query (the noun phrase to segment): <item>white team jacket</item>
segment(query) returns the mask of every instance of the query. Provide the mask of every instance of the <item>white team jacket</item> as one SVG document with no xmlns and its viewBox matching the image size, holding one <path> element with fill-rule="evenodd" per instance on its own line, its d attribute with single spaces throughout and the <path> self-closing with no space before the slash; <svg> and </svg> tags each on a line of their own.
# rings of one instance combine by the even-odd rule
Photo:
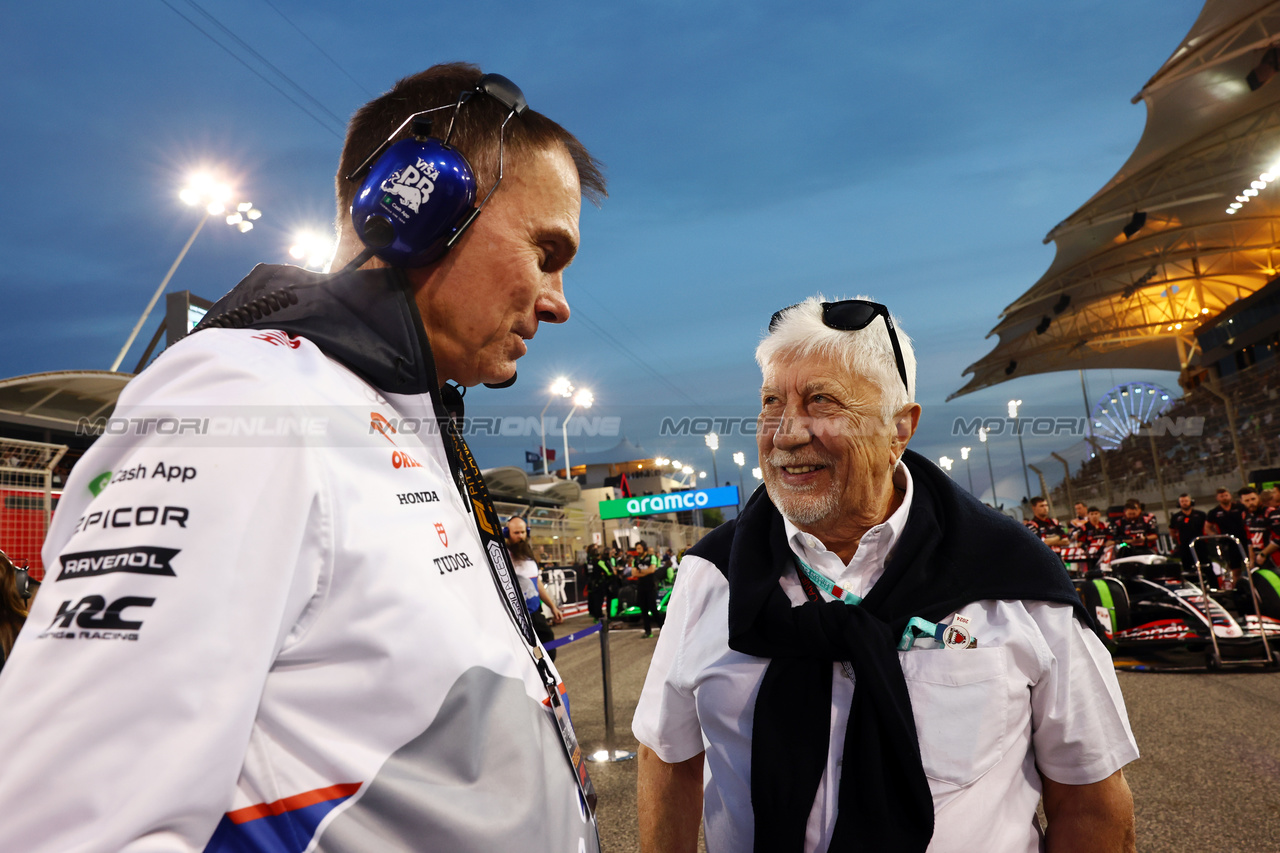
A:
<svg viewBox="0 0 1280 853">
<path fill-rule="evenodd" d="M 501 604 L 470 516 L 452 483 L 427 396 L 385 396 L 306 340 L 275 331 L 208 329 L 179 342 L 127 387 L 106 432 L 73 470 L 45 545 L 46 581 L 0 680 L 0 850 L 27 853 L 89 851 L 595 851 L 596 839 L 528 653 Z"/>
</svg>

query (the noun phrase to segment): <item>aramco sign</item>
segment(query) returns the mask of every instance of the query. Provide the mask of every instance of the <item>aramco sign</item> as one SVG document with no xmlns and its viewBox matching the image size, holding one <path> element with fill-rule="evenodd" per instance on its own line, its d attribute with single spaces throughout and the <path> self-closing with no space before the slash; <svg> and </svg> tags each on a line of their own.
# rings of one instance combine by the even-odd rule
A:
<svg viewBox="0 0 1280 853">
<path fill-rule="evenodd" d="M 739 505 L 738 487 L 728 486 L 708 489 L 699 489 L 673 493 L 659 494 L 603 501 L 599 502 L 600 516 L 602 520 L 659 514 Z"/>
</svg>

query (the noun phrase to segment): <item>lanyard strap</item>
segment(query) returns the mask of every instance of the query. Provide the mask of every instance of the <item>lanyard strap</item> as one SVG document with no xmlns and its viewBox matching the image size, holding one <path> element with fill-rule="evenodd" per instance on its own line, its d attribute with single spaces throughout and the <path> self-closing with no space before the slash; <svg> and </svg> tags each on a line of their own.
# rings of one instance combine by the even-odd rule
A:
<svg viewBox="0 0 1280 853">
<path fill-rule="evenodd" d="M 482 478 L 480 470 L 467 444 L 458 431 L 454 420 L 450 417 L 442 426 L 458 464 L 459 479 L 464 489 L 463 498 L 472 510 L 487 560 L 496 584 L 506 603 L 508 612 L 528 646 L 535 649 L 538 644 L 523 597 L 518 588 L 505 544 L 500 535 L 501 522 Z"/>
<path fill-rule="evenodd" d="M 823 601 L 818 593 L 819 588 L 836 599 L 853 606 L 860 605 L 862 598 L 840 587 L 828 578 L 815 570 L 802 559 L 795 556 L 801 570 L 798 576 L 807 598 L 812 602 Z M 942 643 L 947 626 L 935 624 L 920 617 L 912 617 L 904 629 L 896 649 L 902 651 L 910 650 L 918 637 L 932 637 Z M 852 666 L 846 661 L 840 661 L 847 677 L 853 682 Z"/>
<path fill-rule="evenodd" d="M 458 430 L 454 418 L 439 399 L 441 395 L 439 391 L 430 395 L 441 432 L 448 438 L 444 443 L 447 459 L 464 502 L 475 516 L 477 528 L 494 583 L 503 599 L 507 613 L 525 642 L 548 697 L 547 702 L 555 720 L 561 741 L 588 809 L 594 814 L 597 803 L 597 795 L 587 770 L 584 758 L 557 683 L 534 632 L 529 612 L 518 589 L 505 544 L 500 535 L 501 523 L 473 454 Z"/>
<path fill-rule="evenodd" d="M 858 605 L 862 602 L 862 598 L 840 587 L 828 578 L 815 570 L 802 559 L 797 556 L 796 559 L 801 568 L 803 573 L 802 577 L 806 578 L 813 584 L 836 599 L 840 600 L 849 605 Z M 811 600 L 819 600 L 814 596 L 809 596 Z"/>
</svg>

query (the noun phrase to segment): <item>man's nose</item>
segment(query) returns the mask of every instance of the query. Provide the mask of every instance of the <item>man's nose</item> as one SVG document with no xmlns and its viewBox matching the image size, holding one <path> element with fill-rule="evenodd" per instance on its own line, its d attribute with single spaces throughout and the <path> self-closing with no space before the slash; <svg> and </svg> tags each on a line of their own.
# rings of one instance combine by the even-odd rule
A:
<svg viewBox="0 0 1280 853">
<path fill-rule="evenodd" d="M 540 322 L 557 323 L 564 323 L 569 319 L 570 309 L 563 291 L 563 281 L 560 273 L 556 273 L 553 281 L 549 286 L 544 288 L 535 306 L 535 311 Z"/>
<path fill-rule="evenodd" d="M 773 436 L 773 446 L 779 449 L 787 450 L 807 444 L 812 439 L 811 425 L 808 417 L 797 407 L 788 406 L 783 412 L 777 423 Z"/>
</svg>

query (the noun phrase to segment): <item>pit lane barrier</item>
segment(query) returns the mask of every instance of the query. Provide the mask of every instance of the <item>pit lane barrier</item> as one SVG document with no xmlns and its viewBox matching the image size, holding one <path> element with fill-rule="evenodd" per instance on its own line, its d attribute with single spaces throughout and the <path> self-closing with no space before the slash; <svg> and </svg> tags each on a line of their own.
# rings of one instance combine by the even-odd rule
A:
<svg viewBox="0 0 1280 853">
<path fill-rule="evenodd" d="M 593 634 L 599 634 L 600 638 L 604 714 L 606 731 L 604 748 L 596 751 L 586 756 L 588 761 L 596 763 L 613 763 L 630 760 L 636 758 L 636 753 L 616 747 L 616 730 L 613 703 L 611 660 L 609 644 L 610 621 L 606 615 L 599 623 L 556 639 L 543 645 L 548 651 L 585 638 Z"/>
</svg>

